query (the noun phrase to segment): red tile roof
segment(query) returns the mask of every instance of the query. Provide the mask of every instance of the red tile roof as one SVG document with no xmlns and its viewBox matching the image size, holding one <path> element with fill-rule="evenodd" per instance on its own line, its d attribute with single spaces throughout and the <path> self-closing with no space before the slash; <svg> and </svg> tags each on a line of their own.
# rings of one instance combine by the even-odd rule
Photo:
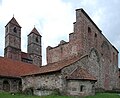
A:
<svg viewBox="0 0 120 98">
<path fill-rule="evenodd" d="M 41 74 L 51 72 L 59 71 L 65 67 L 66 67 L 76 62 L 81 59 L 81 58 L 77 56 L 75 57 L 71 57 L 73 58 L 63 60 L 58 62 L 52 63 L 50 63 L 44 66 L 40 67 L 40 70 L 36 72 L 33 72 L 25 75 Z"/>
<path fill-rule="evenodd" d="M 32 31 L 31 31 L 29 35 L 33 33 L 38 35 L 41 36 L 40 34 L 35 27 L 34 27 Z"/>
<path fill-rule="evenodd" d="M 40 68 L 35 65 L 30 64 L 26 63 L 13 60 L 3 57 L 0 57 L 0 76 L 6 76 L 15 77 L 19 77 L 25 74 L 32 73 L 30 72 L 35 72 L 39 70 L 39 69 Z"/>
<path fill-rule="evenodd" d="M 3 57 L 0 57 L 0 76 L 18 77 L 29 75 L 42 74 L 46 73 L 59 71 L 65 67 L 66 67 L 76 62 L 82 58 L 75 56 L 77 57 L 73 57 L 70 59 L 66 59 L 62 61 L 57 62 L 49 64 L 48 64 L 45 66 L 39 67 L 35 65 L 22 62 L 18 61 L 17 61 Z M 88 72 L 83 69 L 78 69 L 80 68 L 76 69 L 69 77 L 66 78 L 69 79 L 82 79 L 93 80 L 97 80 L 92 76 L 88 73 Z"/>
<path fill-rule="evenodd" d="M 71 80 L 77 80 L 75 79 L 80 80 L 92 80 L 96 81 L 96 78 L 92 76 L 92 75 L 88 73 L 88 71 L 82 68 L 78 67 L 79 68 L 76 68 L 74 72 L 72 72 L 68 77 L 67 75 L 67 79 L 71 79 L 69 80 L 73 79 Z"/>
<path fill-rule="evenodd" d="M 6 27 L 9 23 L 11 23 L 17 26 L 21 27 L 14 17 L 7 23 Z"/>
</svg>

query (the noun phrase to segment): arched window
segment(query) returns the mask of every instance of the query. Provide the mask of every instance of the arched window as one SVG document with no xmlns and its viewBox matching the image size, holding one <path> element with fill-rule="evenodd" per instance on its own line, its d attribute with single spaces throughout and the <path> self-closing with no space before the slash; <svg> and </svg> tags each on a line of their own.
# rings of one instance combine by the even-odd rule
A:
<svg viewBox="0 0 120 98">
<path fill-rule="evenodd" d="M 111 57 L 110 59 L 111 54 L 108 42 L 104 41 L 103 42 L 101 46 L 103 56 L 109 59 L 110 61 Z"/>
<path fill-rule="evenodd" d="M 91 34 L 91 29 L 92 28 L 88 27 L 88 33 Z"/>
<path fill-rule="evenodd" d="M 36 41 L 38 44 L 38 37 L 36 37 Z"/>
<path fill-rule="evenodd" d="M 7 92 L 11 91 L 10 90 L 10 85 L 8 81 L 6 80 L 4 81 L 3 82 L 3 90 Z"/>
<path fill-rule="evenodd" d="M 94 37 L 97 38 L 97 35 L 96 32 Z"/>
<path fill-rule="evenodd" d="M 13 30 L 16 34 L 17 32 L 17 30 L 15 26 Z"/>
<path fill-rule="evenodd" d="M 87 38 L 88 42 L 87 43 L 90 48 L 92 44 L 92 31 L 90 27 L 88 27 L 88 31 Z"/>
</svg>

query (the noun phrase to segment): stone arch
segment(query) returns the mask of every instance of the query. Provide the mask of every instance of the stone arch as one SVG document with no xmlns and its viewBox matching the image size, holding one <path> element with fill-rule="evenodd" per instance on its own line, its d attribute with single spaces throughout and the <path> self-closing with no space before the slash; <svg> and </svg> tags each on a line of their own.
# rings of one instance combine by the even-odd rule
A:
<svg viewBox="0 0 120 98">
<path fill-rule="evenodd" d="M 90 27 L 88 27 L 87 34 L 88 46 L 90 47 L 92 43 L 92 31 Z"/>
<path fill-rule="evenodd" d="M 9 81 L 5 80 L 3 82 L 3 90 L 7 92 L 11 91 L 10 90 L 10 85 Z"/>
<path fill-rule="evenodd" d="M 94 48 L 92 48 L 89 53 L 89 56 L 90 60 L 95 60 L 93 61 L 99 62 L 99 55 L 96 49 Z"/>
<path fill-rule="evenodd" d="M 91 34 L 91 32 L 92 32 L 90 27 L 88 27 L 88 33 Z"/>
<path fill-rule="evenodd" d="M 38 37 L 38 35 L 35 40 L 36 40 L 37 44 L 39 42 Z"/>
<path fill-rule="evenodd" d="M 109 58 L 110 58 L 110 49 L 109 44 L 105 41 L 104 40 L 101 46 L 102 50 L 101 48 L 102 52 L 102 56 Z"/>
<path fill-rule="evenodd" d="M 16 34 L 17 32 L 17 28 L 15 27 L 14 26 L 13 30 Z"/>
</svg>

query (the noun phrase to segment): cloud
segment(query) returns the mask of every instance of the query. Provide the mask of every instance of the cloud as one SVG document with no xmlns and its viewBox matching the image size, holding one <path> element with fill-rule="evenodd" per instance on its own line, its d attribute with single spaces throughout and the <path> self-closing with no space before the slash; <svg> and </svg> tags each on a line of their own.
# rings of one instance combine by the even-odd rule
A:
<svg viewBox="0 0 120 98">
<path fill-rule="evenodd" d="M 60 0 L 35 0 L 37 1 L 31 0 L 14 0 L 8 1 L 10 0 L 4 0 L 2 4 L 1 13 L 2 21 L 1 25 L 2 24 L 4 27 L 11 18 L 14 13 L 14 16 L 18 22 L 22 27 L 22 36 L 21 34 L 22 40 L 22 49 L 23 51 L 27 51 L 27 36 L 33 28 L 35 24 L 35 26 L 41 34 L 42 36 L 42 40 L 43 54 L 45 55 L 46 50 L 45 48 L 49 45 L 54 46 L 58 44 L 58 40 L 59 42 L 61 37 L 62 39 L 64 34 L 65 41 L 66 40 L 68 40 L 68 34 L 72 32 L 72 24 L 74 17 L 73 11 L 70 9 L 72 8 L 70 4 L 69 3 L 65 3 Z M 45 56 L 43 56 L 43 60 L 45 64 Z M 2 32 L 4 33 L 3 30 Z M 4 38 L 3 36 L 2 38 Z"/>
<path fill-rule="evenodd" d="M 2 4 L 2 0 L 0 0 L 0 6 Z"/>
<path fill-rule="evenodd" d="M 47 46 L 56 46 L 59 42 L 61 39 L 68 41 L 68 37 L 69 33 L 73 32 L 73 24 L 71 23 L 75 22 L 75 9 L 79 8 L 83 8 L 103 32 L 103 33 L 113 45 L 115 45 L 120 51 L 120 39 L 119 41 L 120 35 L 119 31 L 120 19 L 119 20 L 120 13 L 120 9 L 119 4 L 120 6 L 120 1 L 118 0 L 106 0 L 108 1 L 102 0 L 3 0 L 1 3 L 1 0 L 0 1 L 0 10 L 1 14 L 0 18 L 1 20 L 0 27 L 2 34 L 0 33 L 1 38 L 0 41 L 4 42 L 4 35 L 3 37 L 4 31 L 4 27 L 8 21 L 12 18 L 13 14 L 19 23 L 22 27 L 22 49 L 23 51 L 27 51 L 27 36 L 34 26 L 36 27 L 42 36 L 43 59 L 44 64 L 45 63 L 45 59 L 46 49 Z M 4 46 L 3 42 L 0 47 L 3 51 Z"/>
</svg>

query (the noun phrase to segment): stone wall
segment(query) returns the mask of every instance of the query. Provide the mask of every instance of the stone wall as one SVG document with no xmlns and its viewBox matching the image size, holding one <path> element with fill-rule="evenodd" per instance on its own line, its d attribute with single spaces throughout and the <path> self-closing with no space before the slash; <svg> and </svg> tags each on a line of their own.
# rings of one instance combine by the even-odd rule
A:
<svg viewBox="0 0 120 98">
<path fill-rule="evenodd" d="M 22 86 L 21 79 L 17 78 L 4 77 L 0 77 L 0 91 L 14 92 L 21 92 L 22 90 Z"/>
<path fill-rule="evenodd" d="M 34 94 L 41 95 L 47 95 L 52 92 L 50 91 L 59 90 L 61 92 L 63 89 L 63 83 L 64 85 L 62 77 L 59 72 L 55 72 L 53 73 L 43 74 L 32 76 L 27 76 L 22 78 L 23 91 L 24 91 L 28 88 L 32 88 L 34 93 Z"/>
<path fill-rule="evenodd" d="M 86 66 L 86 64 L 80 63 L 81 65 L 79 66 L 82 66 L 86 68 L 91 74 L 95 75 L 99 82 L 96 82 L 100 84 L 96 84 L 97 88 L 103 88 L 107 90 L 112 90 L 113 88 L 117 88 L 119 83 L 118 80 L 119 79 L 118 72 L 118 52 L 116 48 L 110 43 L 102 33 L 101 31 L 91 19 L 86 13 L 83 9 L 77 9 L 76 12 L 76 21 L 74 24 L 74 32 L 69 35 L 69 42 L 65 44 L 59 44 L 59 45 L 55 47 L 47 48 L 47 63 L 50 63 L 58 61 L 63 60 L 72 56 L 78 55 L 82 57 L 82 56 L 87 54 L 89 59 L 89 61 Z M 94 50 L 96 51 L 93 51 Z"/>
<path fill-rule="evenodd" d="M 5 26 L 5 43 L 4 56 L 8 58 L 12 58 L 10 59 L 21 61 L 21 27 L 17 25 L 10 22 Z"/>
<path fill-rule="evenodd" d="M 94 82 L 90 81 L 74 80 L 67 80 L 67 94 L 70 95 L 84 96 L 91 95 L 95 95 L 95 89 Z"/>
<path fill-rule="evenodd" d="M 84 56 L 78 61 L 68 66 L 63 68 L 60 72 L 47 73 L 35 75 L 28 76 L 22 77 L 23 88 L 23 92 L 24 91 L 29 88 L 31 89 L 31 88 L 33 89 L 33 93 L 36 95 L 48 95 L 52 93 L 57 90 L 58 91 L 62 94 L 75 95 L 94 95 L 95 92 L 92 90 L 92 86 L 96 84 L 95 83 L 88 80 L 89 81 L 84 80 L 83 82 L 82 80 L 76 81 L 78 80 L 74 81 L 74 80 L 72 81 L 66 80 L 66 76 L 70 75 L 74 70 L 75 72 L 75 69 L 79 66 L 83 68 L 86 68 L 85 64 L 86 65 L 88 62 L 88 55 Z M 80 90 L 79 86 L 77 85 L 84 85 L 86 88 L 85 92 L 81 91 L 82 92 L 78 93 Z M 75 92 L 71 90 L 73 88 L 71 87 L 78 89 Z M 84 66 L 82 66 L 83 64 Z M 75 85 L 72 85 L 73 84 Z"/>
</svg>

